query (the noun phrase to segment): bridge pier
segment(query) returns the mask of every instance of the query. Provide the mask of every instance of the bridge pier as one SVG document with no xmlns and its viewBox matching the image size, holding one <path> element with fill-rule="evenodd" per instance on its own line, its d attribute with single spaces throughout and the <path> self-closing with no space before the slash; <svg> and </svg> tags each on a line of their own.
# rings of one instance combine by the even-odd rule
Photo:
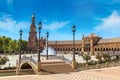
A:
<svg viewBox="0 0 120 80">
<path fill-rule="evenodd" d="M 17 59 L 16 62 L 16 75 L 19 75 L 19 63 Z"/>
<path fill-rule="evenodd" d="M 76 69 L 76 60 L 72 60 L 72 68 L 75 69 Z"/>
<path fill-rule="evenodd" d="M 41 70 L 41 62 L 37 62 L 37 71 L 38 75 Z"/>
</svg>

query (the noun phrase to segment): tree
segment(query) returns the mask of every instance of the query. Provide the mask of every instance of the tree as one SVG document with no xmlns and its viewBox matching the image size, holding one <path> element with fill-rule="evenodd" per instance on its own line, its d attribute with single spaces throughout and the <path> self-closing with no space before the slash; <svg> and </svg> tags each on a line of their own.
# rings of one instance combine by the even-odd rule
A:
<svg viewBox="0 0 120 80">
<path fill-rule="evenodd" d="M 25 51 L 27 47 L 27 41 L 26 40 L 22 40 L 22 47 L 21 47 L 23 51 Z"/>
<path fill-rule="evenodd" d="M 11 38 L 9 37 L 2 36 L 4 37 L 2 37 L 3 41 L 3 50 L 5 54 L 7 50 L 8 52 L 9 50 L 9 45 Z"/>
<path fill-rule="evenodd" d="M 98 59 L 101 64 L 102 59 L 102 55 L 99 53 L 97 54 L 96 55 L 96 59 Z"/>
<path fill-rule="evenodd" d="M 0 38 L 0 52 L 4 51 L 3 50 L 3 46 L 2 48 L 3 44 L 3 41 L 1 35 Z"/>
<path fill-rule="evenodd" d="M 5 55 L 7 51 L 7 55 L 8 54 L 13 54 L 19 51 L 19 46 L 20 40 L 12 40 L 10 37 L 0 36 L 0 53 L 5 53 Z M 21 47 L 22 49 L 21 50 L 25 51 L 27 47 L 27 41 L 26 40 L 22 40 Z M 8 53 L 8 52 L 9 52 L 10 53 Z"/>
<path fill-rule="evenodd" d="M 103 53 L 102 56 L 105 61 L 111 60 L 110 59 L 110 55 L 107 53 Z"/>
<path fill-rule="evenodd" d="M 88 54 L 83 54 L 83 58 L 86 62 L 88 65 L 88 61 L 91 60 L 91 56 Z"/>
<path fill-rule="evenodd" d="M 21 43 L 21 49 L 22 51 L 26 51 L 27 47 L 27 41 L 26 40 L 22 40 Z M 19 50 L 20 43 L 20 39 L 18 42 L 18 48 Z"/>
<path fill-rule="evenodd" d="M 17 53 L 19 49 L 19 45 L 17 40 L 13 40 L 14 46 L 13 50 L 15 53 L 16 54 Z"/>
</svg>

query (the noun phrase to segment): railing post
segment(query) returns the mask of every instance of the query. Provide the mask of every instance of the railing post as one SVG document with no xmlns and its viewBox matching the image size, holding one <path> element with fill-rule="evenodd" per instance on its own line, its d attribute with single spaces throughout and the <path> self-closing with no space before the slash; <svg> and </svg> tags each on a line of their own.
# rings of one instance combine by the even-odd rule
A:
<svg viewBox="0 0 120 80">
<path fill-rule="evenodd" d="M 17 59 L 16 62 L 16 75 L 19 75 L 19 63 Z"/>
</svg>

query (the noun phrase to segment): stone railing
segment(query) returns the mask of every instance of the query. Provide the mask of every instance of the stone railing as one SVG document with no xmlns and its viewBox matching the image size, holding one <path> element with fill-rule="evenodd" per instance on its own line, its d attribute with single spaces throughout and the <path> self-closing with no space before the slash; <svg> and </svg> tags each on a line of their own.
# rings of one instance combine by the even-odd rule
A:
<svg viewBox="0 0 120 80">
<path fill-rule="evenodd" d="M 68 59 L 63 56 L 55 56 L 55 60 L 56 59 L 64 60 L 66 63 L 71 65 L 72 63 L 72 61 Z"/>
<path fill-rule="evenodd" d="M 37 61 L 32 58 L 32 56 L 30 57 L 23 56 L 21 59 L 21 61 L 31 61 L 32 62 L 36 65 L 37 65 Z"/>
<path fill-rule="evenodd" d="M 78 69 L 83 70 L 93 69 L 106 68 L 111 67 L 120 66 L 120 61 L 115 62 L 105 63 L 93 65 L 86 65 L 82 66 L 84 65 L 79 65 Z"/>
<path fill-rule="evenodd" d="M 64 61 L 69 64 L 72 65 L 72 61 L 64 57 Z"/>
</svg>

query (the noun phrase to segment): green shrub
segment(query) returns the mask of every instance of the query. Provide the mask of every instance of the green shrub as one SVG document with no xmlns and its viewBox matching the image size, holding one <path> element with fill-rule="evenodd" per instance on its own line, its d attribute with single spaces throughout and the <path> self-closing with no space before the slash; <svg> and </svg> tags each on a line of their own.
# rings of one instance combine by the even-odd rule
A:
<svg viewBox="0 0 120 80">
<path fill-rule="evenodd" d="M 87 63 L 90 65 L 96 65 L 97 63 L 97 61 L 91 60 L 91 61 Z"/>
<path fill-rule="evenodd" d="M 83 58 L 86 62 L 88 65 L 88 61 L 91 60 L 91 56 L 89 54 L 85 54 L 82 56 Z"/>
<path fill-rule="evenodd" d="M 4 65 L 8 60 L 9 62 L 9 59 L 7 57 L 3 56 L 4 57 L 0 57 L 0 65 Z"/>
</svg>

